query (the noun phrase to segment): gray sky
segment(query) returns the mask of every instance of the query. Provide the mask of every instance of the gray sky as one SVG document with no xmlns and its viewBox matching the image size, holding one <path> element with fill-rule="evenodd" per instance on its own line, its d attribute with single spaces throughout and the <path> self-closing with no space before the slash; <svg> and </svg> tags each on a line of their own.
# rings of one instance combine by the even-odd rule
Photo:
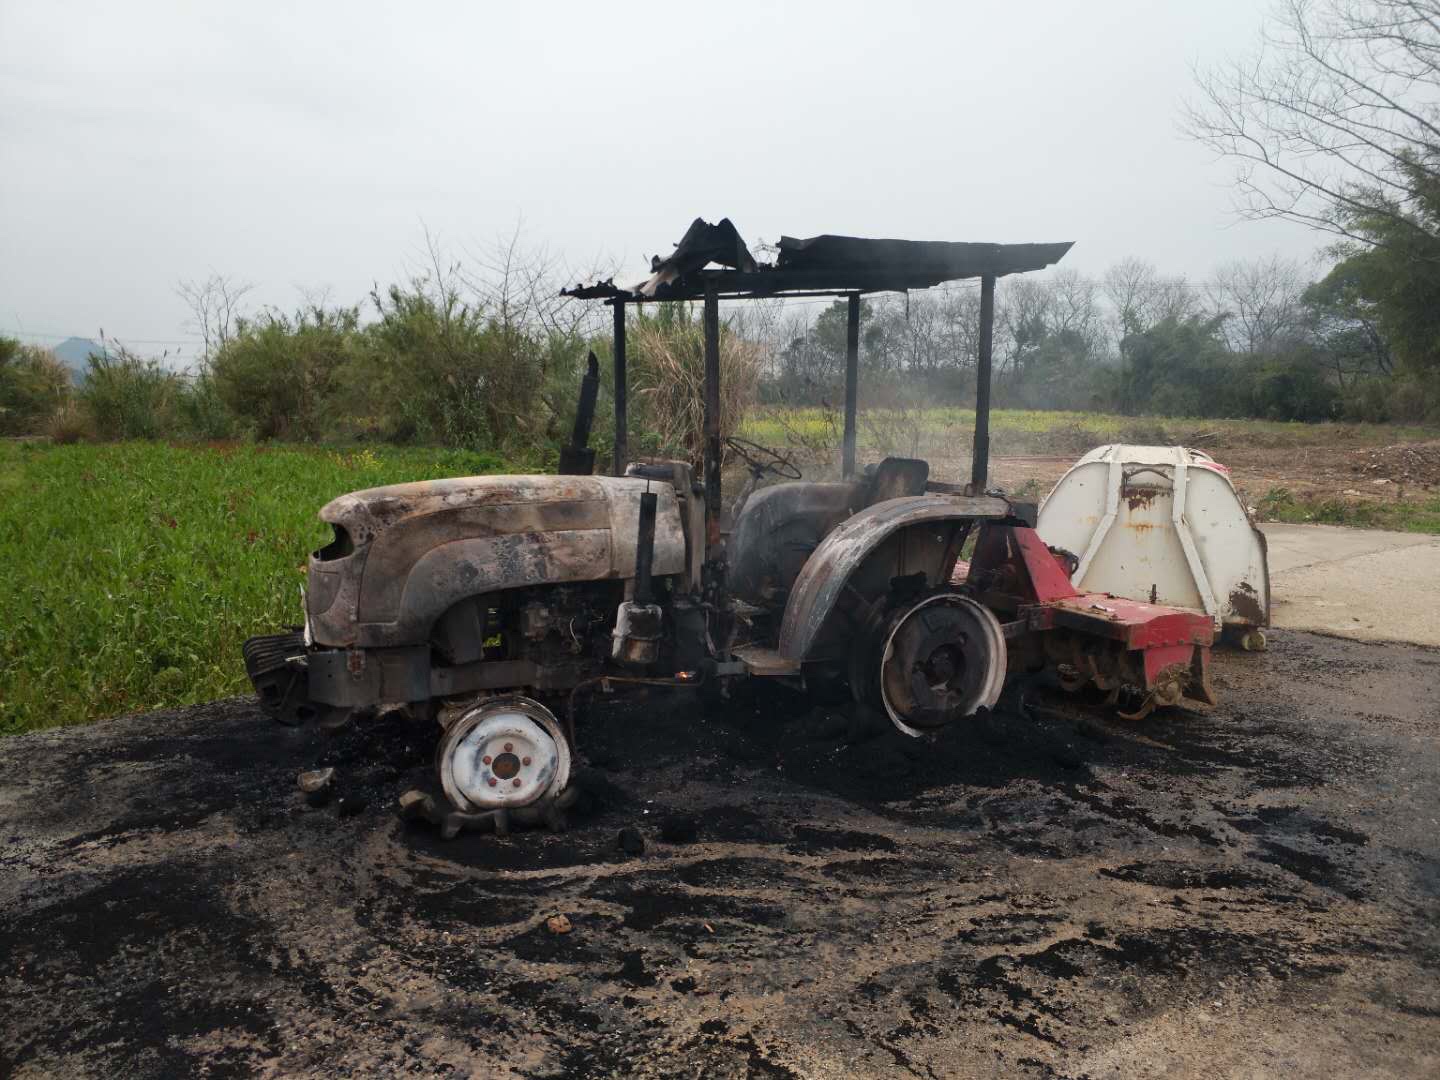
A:
<svg viewBox="0 0 1440 1080">
<path fill-rule="evenodd" d="M 1321 243 L 1294 225 L 1235 221 L 1227 166 L 1178 133 L 1178 107 L 1191 90 L 1191 67 L 1252 47 L 1263 0 L 1105 0 L 982 5 L 961 3 L 660 5 L 310 2 L 177 3 L 0 0 L 0 330 L 160 340 L 192 337 L 175 282 L 218 271 L 258 284 L 253 300 L 292 307 L 307 288 L 349 303 L 417 264 L 426 225 L 450 248 L 478 250 L 520 224 L 526 244 L 547 247 L 578 270 L 612 258 L 633 266 L 676 241 L 693 216 L 731 216 L 748 241 L 831 232 L 923 239 L 1078 242 L 1064 264 L 1093 275 L 1127 254 L 1200 280 L 1223 260 L 1280 252 L 1307 258 Z"/>
</svg>

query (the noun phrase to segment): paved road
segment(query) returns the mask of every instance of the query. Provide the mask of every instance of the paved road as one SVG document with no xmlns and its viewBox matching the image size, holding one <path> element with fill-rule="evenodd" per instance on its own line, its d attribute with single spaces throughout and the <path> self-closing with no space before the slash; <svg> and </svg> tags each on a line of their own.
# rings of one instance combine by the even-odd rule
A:
<svg viewBox="0 0 1440 1080">
<path fill-rule="evenodd" d="M 1355 529 L 1321 525 L 1266 524 L 1262 527 L 1268 541 L 1272 596 L 1272 619 L 1276 627 L 1319 631 L 1357 639 L 1408 642 L 1440 646 L 1440 536 Z"/>
<path fill-rule="evenodd" d="M 1201 714 L 1169 710 L 1139 726 L 1081 720 L 1054 711 L 1002 715 L 925 745 L 778 696 L 710 721 L 680 700 L 609 706 L 579 729 L 594 809 L 569 832 L 442 840 L 396 819 L 395 796 L 429 775 L 430 742 L 405 724 L 384 719 L 333 738 L 273 727 L 241 699 L 0 741 L 0 1075 L 23 1077 L 327 1076 L 714 1077 L 1433 1077 L 1440 1074 L 1440 715 L 1440 652 L 1278 631 L 1268 653 L 1217 656 L 1218 709 Z M 341 801 L 311 808 L 292 785 L 295 772 L 320 763 L 340 769 Z M 699 815 L 697 842 L 663 844 L 655 822 L 673 813 Z M 650 847 L 634 859 L 615 850 L 620 827 L 639 827 Z M 546 917 L 567 914 L 571 933 L 549 933 Z"/>
</svg>

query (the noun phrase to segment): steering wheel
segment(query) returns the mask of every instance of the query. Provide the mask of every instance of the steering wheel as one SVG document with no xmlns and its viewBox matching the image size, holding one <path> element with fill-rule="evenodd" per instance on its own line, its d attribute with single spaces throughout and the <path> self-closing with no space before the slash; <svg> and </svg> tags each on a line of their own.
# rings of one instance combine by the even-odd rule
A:
<svg viewBox="0 0 1440 1080">
<path fill-rule="evenodd" d="M 785 479 L 798 480 L 802 478 L 801 470 L 788 458 L 779 452 L 750 441 L 736 437 L 728 437 L 725 444 L 747 463 L 757 476 L 768 472 Z"/>
</svg>

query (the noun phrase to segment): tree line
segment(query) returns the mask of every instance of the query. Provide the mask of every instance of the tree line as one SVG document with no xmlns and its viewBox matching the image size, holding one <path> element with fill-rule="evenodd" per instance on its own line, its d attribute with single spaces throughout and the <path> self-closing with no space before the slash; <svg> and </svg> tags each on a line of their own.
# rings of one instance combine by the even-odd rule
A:
<svg viewBox="0 0 1440 1080">
<path fill-rule="evenodd" d="M 291 311 L 247 306 L 250 285 L 219 275 L 178 286 L 193 313 L 192 328 L 204 345 L 200 360 L 186 371 L 105 340 L 77 382 L 49 350 L 0 337 L 0 435 L 43 434 L 63 443 L 84 439 L 278 440 L 297 442 L 375 442 L 497 449 L 522 458 L 552 458 L 571 430 L 579 385 L 591 349 L 602 355 L 606 390 L 611 380 L 609 310 L 560 298 L 560 280 L 546 260 L 507 244 L 493 261 L 472 267 L 445 260 L 432 242 L 430 266 L 401 283 L 375 287 L 361 303 L 336 304 L 315 296 Z M 631 444 L 640 452 L 685 449 L 692 441 L 684 422 L 698 406 L 704 350 L 698 322 L 686 308 L 666 307 L 632 315 L 629 374 Z M 756 397 L 760 348 L 727 325 L 721 335 L 728 422 L 733 428 Z M 598 412 L 592 442 L 603 449 L 613 443 L 611 411 Z"/>
<path fill-rule="evenodd" d="M 427 273 L 372 291 L 362 304 L 338 305 L 315 299 L 291 311 L 246 309 L 245 288 L 222 276 L 182 286 L 205 350 L 198 368 L 183 373 L 109 342 L 76 387 L 56 359 L 41 348 L 0 340 L 0 432 L 45 432 L 59 439 L 183 438 L 420 443 L 553 453 L 567 435 L 586 355 L 594 350 L 610 378 L 609 310 L 560 298 L 553 274 L 514 252 L 495 274 L 435 258 Z M 1124 259 L 1094 279 L 1073 271 L 1000 280 L 994 329 L 994 402 L 1000 406 L 1114 411 L 1130 415 L 1384 421 L 1435 418 L 1437 365 L 1393 340 L 1381 314 L 1361 294 L 1350 258 L 1314 282 L 1292 261 L 1276 257 L 1221 266 L 1204 284 L 1166 275 L 1140 259 Z M 972 402 L 979 342 L 979 294 L 973 283 L 862 300 L 860 346 L 862 408 Z M 846 304 L 739 304 L 725 311 L 722 345 L 728 423 L 737 424 L 749 405 L 836 406 L 843 396 Z M 640 453 L 691 448 L 703 359 L 698 304 L 663 304 L 632 310 L 629 343 L 632 443 Z M 595 445 L 610 443 L 609 409 L 599 410 Z"/>
<path fill-rule="evenodd" d="M 1405 372 L 1397 373 L 1395 353 L 1374 312 L 1357 300 L 1342 270 L 1309 282 L 1297 262 L 1273 257 L 1224 265 L 1204 284 L 1165 275 L 1141 259 L 1125 259 L 1094 279 L 1063 268 L 1045 278 L 1019 277 L 999 282 L 993 340 L 994 400 L 999 405 L 1020 408 L 1096 409 L 1136 415 L 1261 417 L 1286 421 L 1424 419 L 1427 404 Z M 871 402 L 876 396 L 959 404 L 973 398 L 980 326 L 978 288 L 942 288 L 922 293 L 862 301 L 860 360 Z M 844 303 L 825 308 L 813 322 L 799 326 L 770 358 L 764 391 L 774 401 L 814 405 L 833 400 L 842 385 L 846 315 Z"/>
<path fill-rule="evenodd" d="M 1245 218 L 1286 220 L 1330 237 L 1335 265 L 1316 287 L 1335 352 L 1335 382 L 1347 399 L 1354 391 L 1399 415 L 1434 417 L 1440 409 L 1440 89 L 1440 0 L 1277 0 L 1253 50 L 1200 73 L 1198 95 L 1186 110 L 1185 124 L 1190 135 L 1234 164 L 1236 210 Z M 1343 386 L 1340 368 L 1377 366 L 1385 378 Z"/>
<path fill-rule="evenodd" d="M 1200 286 L 1164 276 L 1140 260 L 1124 260 L 1095 281 L 1062 269 L 1047 279 L 1003 281 L 997 302 L 996 401 L 1017 406 L 1103 407 L 1131 414 L 1248 416 L 1296 420 L 1433 420 L 1440 416 L 1440 0 L 1276 0 L 1254 49 L 1199 73 L 1196 98 L 1184 110 L 1188 134 L 1234 164 L 1236 210 L 1243 218 L 1287 220 L 1330 238 L 1328 271 L 1309 282 L 1296 264 L 1277 258 L 1231 263 Z M 878 385 L 945 399 L 962 394 L 973 380 L 979 298 L 963 290 L 867 304 L 863 363 L 882 376 Z M 831 308 L 778 351 L 770 387 L 779 400 L 824 400 L 835 393 L 836 359 L 843 353 L 844 313 Z"/>
</svg>

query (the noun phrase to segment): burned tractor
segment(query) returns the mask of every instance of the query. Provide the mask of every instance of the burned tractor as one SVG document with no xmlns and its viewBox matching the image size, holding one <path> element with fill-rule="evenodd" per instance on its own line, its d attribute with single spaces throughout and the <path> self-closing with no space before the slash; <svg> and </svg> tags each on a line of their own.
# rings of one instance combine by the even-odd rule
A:
<svg viewBox="0 0 1440 1080">
<path fill-rule="evenodd" d="M 282 722 L 341 726 L 357 714 L 398 705 L 441 725 L 437 777 L 449 807 L 412 792 L 404 806 L 455 830 L 562 820 L 575 753 L 577 712 L 590 691 L 640 685 L 684 687 L 719 696 L 734 679 L 769 678 L 796 689 L 842 685 L 909 736 L 931 736 L 996 705 L 1009 674 L 1054 666 L 1065 686 L 1097 685 L 1136 717 L 1186 696 L 1213 702 L 1207 670 L 1214 627 L 1205 615 L 1077 591 L 1069 582 L 1075 556 L 1046 546 L 1034 531 L 1035 508 L 990 489 L 987 482 L 990 344 L 996 278 L 1050 265 L 1066 254 L 1068 243 L 1007 245 L 869 240 L 835 236 L 781 240 L 775 266 L 756 265 L 731 224 L 696 221 L 668 259 L 655 261 L 652 278 L 630 290 L 607 281 L 566 291 L 568 296 L 604 300 L 614 311 L 615 475 L 597 475 L 587 441 L 599 383 L 593 355 L 560 474 L 435 479 L 344 494 L 320 510 L 334 540 L 310 557 L 304 630 L 249 640 L 246 666 L 263 706 Z M 981 331 L 972 476 L 965 486 L 932 480 L 925 461 L 892 457 L 859 472 L 855 463 L 859 304 L 862 293 L 914 289 L 975 276 L 981 280 Z M 799 295 L 848 297 L 847 379 L 841 479 L 811 482 L 782 454 L 736 438 L 722 443 L 719 427 L 719 300 Z M 674 299 L 703 300 L 705 345 L 704 460 L 700 478 L 686 462 L 626 460 L 625 315 L 627 305 Z M 721 460 L 727 453 L 748 467 L 752 479 L 722 516 Z"/>
</svg>

